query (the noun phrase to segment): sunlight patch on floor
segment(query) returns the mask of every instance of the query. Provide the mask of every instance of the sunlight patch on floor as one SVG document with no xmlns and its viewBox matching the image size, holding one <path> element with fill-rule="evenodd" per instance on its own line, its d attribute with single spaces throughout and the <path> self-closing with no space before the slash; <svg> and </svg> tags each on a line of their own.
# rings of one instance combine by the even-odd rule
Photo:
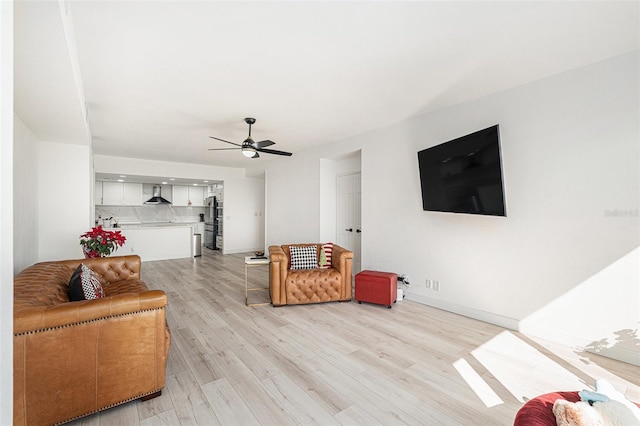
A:
<svg viewBox="0 0 640 426">
<path fill-rule="evenodd" d="M 462 358 L 453 363 L 454 367 L 466 382 L 481 400 L 488 408 L 505 403 L 491 388 L 477 372 L 473 368 L 467 361 Z"/>
<path fill-rule="evenodd" d="M 579 390 L 591 388 L 592 383 L 587 383 L 533 347 L 510 332 L 504 331 L 471 352 L 474 357 L 520 402 L 524 402 L 541 394 L 559 390 Z"/>
<path fill-rule="evenodd" d="M 593 356 L 580 350 L 563 345 L 559 343 L 533 336 L 526 335 L 526 337 L 565 361 L 573 367 L 583 372 L 594 380 L 590 385 L 591 388 L 594 384 L 596 379 L 604 379 L 611 383 L 616 389 L 624 394 L 626 398 L 640 404 L 640 379 L 637 378 L 640 371 L 635 365 L 629 365 L 630 376 L 627 376 L 631 381 L 613 373 L 606 368 L 607 364 L 613 362 L 617 362 L 606 358 L 600 358 L 596 361 L 592 360 Z"/>
</svg>

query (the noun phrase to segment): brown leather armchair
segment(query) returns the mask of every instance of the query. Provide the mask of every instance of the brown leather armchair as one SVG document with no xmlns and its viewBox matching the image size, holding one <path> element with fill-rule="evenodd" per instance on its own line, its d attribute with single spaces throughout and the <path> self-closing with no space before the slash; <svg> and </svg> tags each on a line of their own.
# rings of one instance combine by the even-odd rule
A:
<svg viewBox="0 0 640 426">
<path fill-rule="evenodd" d="M 326 268 L 291 270 L 289 245 L 275 246 L 269 246 L 270 265 L 269 282 L 269 290 L 273 306 L 279 306 L 295 304 L 304 304 L 337 301 L 351 301 L 352 293 L 352 266 L 353 252 L 334 244 L 332 256 L 331 267 Z M 290 244 L 296 246 L 316 246 L 319 254 L 323 244 Z"/>
<path fill-rule="evenodd" d="M 159 290 L 148 290 L 144 282 L 140 280 L 140 259 L 137 255 L 37 263 L 27 268 L 14 278 L 14 425 L 31 425 L 54 424 L 71 420 L 139 398 L 147 399 L 159 395 L 165 384 L 165 371 L 171 336 L 165 320 L 166 294 Z M 105 294 L 105 298 L 70 302 L 67 295 L 67 286 L 73 272 L 82 262 L 100 275 Z"/>
</svg>

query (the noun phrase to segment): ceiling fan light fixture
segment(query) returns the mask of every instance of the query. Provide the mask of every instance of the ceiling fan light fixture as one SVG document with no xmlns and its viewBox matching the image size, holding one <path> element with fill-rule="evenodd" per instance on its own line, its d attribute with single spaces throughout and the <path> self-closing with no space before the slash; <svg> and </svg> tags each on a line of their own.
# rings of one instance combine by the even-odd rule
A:
<svg viewBox="0 0 640 426">
<path fill-rule="evenodd" d="M 253 158 L 255 156 L 256 152 L 256 151 L 254 148 L 250 147 L 242 147 L 242 153 L 245 157 L 249 158 Z"/>
</svg>

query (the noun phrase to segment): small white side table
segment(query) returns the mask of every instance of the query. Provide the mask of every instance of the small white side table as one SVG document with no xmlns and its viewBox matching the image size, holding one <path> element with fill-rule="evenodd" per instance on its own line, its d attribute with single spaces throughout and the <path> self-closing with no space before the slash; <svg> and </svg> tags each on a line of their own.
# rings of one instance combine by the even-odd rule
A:
<svg viewBox="0 0 640 426">
<path fill-rule="evenodd" d="M 248 301 L 248 294 L 250 291 L 265 290 L 269 291 L 269 287 L 248 288 L 248 268 L 253 267 L 264 265 L 269 265 L 270 261 L 268 258 L 262 258 L 256 259 L 251 256 L 247 256 L 245 259 L 245 302 L 246 306 L 252 306 L 265 305 L 271 302 L 254 303 L 250 304 Z"/>
</svg>

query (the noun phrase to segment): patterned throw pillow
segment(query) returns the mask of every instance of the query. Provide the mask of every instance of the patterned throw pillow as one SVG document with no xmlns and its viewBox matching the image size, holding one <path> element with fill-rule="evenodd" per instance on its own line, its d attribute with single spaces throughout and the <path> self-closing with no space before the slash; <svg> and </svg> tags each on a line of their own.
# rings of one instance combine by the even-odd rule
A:
<svg viewBox="0 0 640 426">
<path fill-rule="evenodd" d="M 318 267 L 323 268 L 328 268 L 332 266 L 332 257 L 333 245 L 332 241 L 327 243 L 323 244 L 321 251 Z"/>
<path fill-rule="evenodd" d="M 314 269 L 318 267 L 317 247 L 315 245 L 311 246 L 289 246 L 290 253 L 291 257 L 291 270 L 302 269 Z"/>
<path fill-rule="evenodd" d="M 105 296 L 100 280 L 97 274 L 87 266 L 83 264 L 80 264 L 73 273 L 69 283 L 68 292 L 70 301 L 87 300 L 102 298 Z"/>
</svg>

